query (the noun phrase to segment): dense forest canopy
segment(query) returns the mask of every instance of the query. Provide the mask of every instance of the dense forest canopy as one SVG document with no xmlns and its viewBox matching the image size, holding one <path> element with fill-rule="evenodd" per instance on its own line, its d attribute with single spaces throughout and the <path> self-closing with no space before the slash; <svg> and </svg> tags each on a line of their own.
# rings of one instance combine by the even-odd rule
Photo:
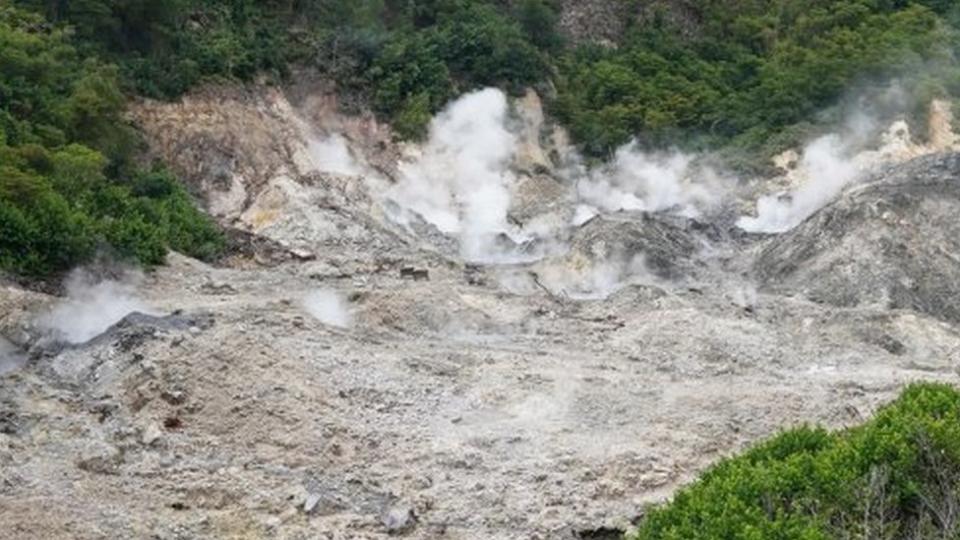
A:
<svg viewBox="0 0 960 540">
<path fill-rule="evenodd" d="M 925 100 L 933 95 L 957 95 L 960 79 L 956 65 L 958 8 L 948 0 L 708 0 L 693 6 L 693 31 L 681 31 L 671 17 L 652 16 L 630 26 L 618 46 L 567 42 L 558 28 L 560 4 L 547 0 L 0 0 L 0 152 L 5 179 L 0 187 L 0 221 L 9 233 L 0 238 L 0 267 L 21 274 L 44 275 L 71 267 L 105 246 L 149 265 L 160 262 L 167 247 L 211 257 L 223 244 L 212 224 L 195 210 L 184 190 L 161 165 L 137 165 L 138 139 L 121 115 L 126 98 L 134 94 L 172 100 L 202 81 L 211 79 L 284 81 L 296 69 L 314 69 L 333 79 L 356 106 L 373 108 L 404 138 L 421 138 L 432 115 L 460 93 L 491 84 L 515 93 L 530 85 L 542 90 L 555 117 L 568 127 L 587 155 L 599 158 L 633 138 L 648 146 L 728 147 L 752 151 L 784 139 L 858 83 L 909 74 L 911 94 Z"/>
<path fill-rule="evenodd" d="M 957 94 L 960 82 L 953 56 L 957 53 L 956 10 L 952 2 L 916 2 L 876 0 L 806 1 L 701 2 L 702 29 L 694 38 L 684 38 L 666 23 L 633 28 L 620 48 L 579 47 L 562 58 L 557 111 L 588 150 L 599 155 L 635 136 L 651 144 L 686 142 L 712 147 L 734 142 L 748 150 L 831 105 L 855 84 L 874 83 L 898 76 L 909 75 L 907 92 L 920 100 L 937 95 Z"/>
</svg>

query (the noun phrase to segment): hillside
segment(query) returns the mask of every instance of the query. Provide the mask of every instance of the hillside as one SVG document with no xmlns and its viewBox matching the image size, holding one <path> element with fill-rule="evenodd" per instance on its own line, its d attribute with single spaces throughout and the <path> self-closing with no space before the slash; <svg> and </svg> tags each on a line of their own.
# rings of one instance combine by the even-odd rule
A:
<svg viewBox="0 0 960 540">
<path fill-rule="evenodd" d="M 955 130 L 959 13 L 949 1 L 430 0 L 270 0 L 0 0 L 0 538 L 413 538 L 488 539 L 953 538 L 960 532 L 959 312 L 953 301 L 960 283 L 960 139 Z"/>
</svg>

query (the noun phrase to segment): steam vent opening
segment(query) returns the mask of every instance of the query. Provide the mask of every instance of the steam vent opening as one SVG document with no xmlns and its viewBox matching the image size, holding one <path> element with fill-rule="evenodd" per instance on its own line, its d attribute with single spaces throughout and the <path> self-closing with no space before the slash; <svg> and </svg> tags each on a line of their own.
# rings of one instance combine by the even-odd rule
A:
<svg viewBox="0 0 960 540">
<path fill-rule="evenodd" d="M 960 307 L 960 143 L 956 137 L 957 21 L 945 2 L 834 2 L 811 17 L 786 0 L 723 3 L 538 0 L 419 3 L 332 0 L 291 5 L 250 0 L 134 3 L 13 2 L 0 13 L 0 287 L 0 530 L 21 539 L 156 538 L 668 539 L 785 538 L 955 538 L 960 528 L 950 509 L 960 508 Z"/>
</svg>

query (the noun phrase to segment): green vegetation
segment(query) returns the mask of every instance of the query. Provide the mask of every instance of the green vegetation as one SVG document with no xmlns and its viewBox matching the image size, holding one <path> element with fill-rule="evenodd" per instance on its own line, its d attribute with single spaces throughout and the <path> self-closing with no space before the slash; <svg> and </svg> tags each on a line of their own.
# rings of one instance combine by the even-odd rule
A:
<svg viewBox="0 0 960 540">
<path fill-rule="evenodd" d="M 116 68 L 93 59 L 80 57 L 65 30 L 52 28 L 36 15 L 0 4 L 0 223 L 0 269 L 27 276 L 42 276 L 63 271 L 92 257 L 98 249 L 111 249 L 116 255 L 149 265 L 162 263 L 168 247 L 201 257 L 215 254 L 222 242 L 216 228 L 196 209 L 182 187 L 163 168 L 141 169 L 132 160 L 137 149 L 135 133 L 126 125 L 121 116 L 125 98 L 118 85 Z"/>
<path fill-rule="evenodd" d="M 515 88 L 551 78 L 551 63 L 560 67 L 558 111 L 591 150 L 607 149 L 638 133 L 651 141 L 702 133 L 722 141 L 746 132 L 758 139 L 829 104 L 852 82 L 864 76 L 887 75 L 946 54 L 944 47 L 953 42 L 949 22 L 957 19 L 953 2 L 938 0 L 746 0 L 699 2 L 695 9 L 700 29 L 687 38 L 663 16 L 633 29 L 618 49 L 589 46 L 567 49 L 556 30 L 557 12 L 551 0 L 442 0 L 420 1 L 382 0 L 278 0 L 262 2 L 253 0 L 18 0 L 21 4 L 48 15 L 49 20 L 71 24 L 84 48 L 120 65 L 127 81 L 141 94 L 173 98 L 208 76 L 248 79 L 259 73 L 283 77 L 293 63 L 312 65 L 329 73 L 348 88 L 370 94 L 376 109 L 392 118 L 428 101 L 432 111 L 467 87 L 494 84 Z"/>
<path fill-rule="evenodd" d="M 732 2 L 711 1 L 699 3 L 701 27 L 695 37 L 681 38 L 681 30 L 661 20 L 631 31 L 620 49 L 583 47 L 562 58 L 556 111 L 591 155 L 603 155 L 635 136 L 648 145 L 681 144 L 711 147 L 732 144 L 749 150 L 833 104 L 855 84 L 879 81 L 910 72 L 913 83 L 930 85 L 930 79 L 916 75 L 925 72 L 934 75 L 937 93 L 960 90 L 960 76 L 950 54 L 959 49 L 955 28 L 944 18 L 953 2 L 918 2 L 883 0 L 740 0 Z"/>
<path fill-rule="evenodd" d="M 0 270 L 34 278 L 55 274 L 87 260 L 103 248 L 146 265 L 160 264 L 168 247 L 205 258 L 216 254 L 224 244 L 215 226 L 197 211 L 181 185 L 160 166 L 144 169 L 136 164 L 140 149 L 136 134 L 121 116 L 128 94 L 173 99 L 202 81 L 217 78 L 248 80 L 258 76 L 282 80 L 294 65 L 313 67 L 336 79 L 347 93 L 393 121 L 400 135 L 422 137 L 431 116 L 457 94 L 470 87 L 498 85 L 515 90 L 548 78 L 548 52 L 561 46 L 551 24 L 553 13 L 541 0 L 524 0 L 508 11 L 490 2 L 451 0 L 420 2 L 372 0 L 0 0 L 0 231 Z"/>
<path fill-rule="evenodd" d="M 551 108 L 591 156 L 603 156 L 633 137 L 648 145 L 675 144 L 752 150 L 781 140 L 857 84 L 914 72 L 911 89 L 923 96 L 960 94 L 960 73 L 952 58 L 960 49 L 960 13 L 953 0 L 709 0 L 696 3 L 698 29 L 690 36 L 661 17 L 631 29 L 619 48 L 565 44 L 556 29 L 557 10 L 549 0 L 0 0 L 0 270 L 31 277 L 55 274 L 87 260 L 102 248 L 147 265 L 161 264 L 169 247 L 199 257 L 213 257 L 224 245 L 218 229 L 198 211 L 182 186 L 160 165 L 139 164 L 140 142 L 121 114 L 129 93 L 173 99 L 205 79 L 285 78 L 295 66 L 316 69 L 337 81 L 344 94 L 391 120 L 401 137 L 421 138 L 432 115 L 462 91 L 494 84 L 514 93 L 529 85 L 556 83 Z M 809 428 L 797 429 L 717 466 L 642 523 L 637 539 L 957 538 L 960 524 L 960 393 L 945 386 L 917 385 L 865 426 L 836 434 Z"/>
<path fill-rule="evenodd" d="M 960 527 L 960 392 L 947 385 L 920 384 L 909 387 L 896 402 L 879 411 L 875 418 L 860 427 L 833 434 L 820 429 L 802 428 L 788 431 L 734 459 L 726 460 L 705 473 L 697 483 L 679 493 L 670 504 L 649 513 L 632 540 L 795 539 L 799 540 L 861 538 L 889 539 L 910 538 L 958 538 Z"/>
<path fill-rule="evenodd" d="M 152 97 L 174 98 L 202 80 L 219 77 L 249 80 L 260 74 L 278 80 L 288 76 L 292 65 L 315 67 L 340 82 L 345 94 L 359 94 L 386 118 L 397 120 L 400 133 L 411 138 L 422 135 L 429 116 L 462 91 L 471 87 L 495 85 L 516 89 L 548 79 L 548 51 L 558 49 L 561 43 L 553 25 L 556 13 L 541 0 L 523 0 L 508 8 L 497 2 L 477 0 L 440 0 L 422 1 L 390 0 L 17 0 L 21 4 L 47 15 L 48 20 L 67 23 L 74 29 L 83 51 L 105 58 L 119 66 L 124 80 L 133 91 Z"/>
<path fill-rule="evenodd" d="M 558 11 L 554 0 L 16 0 L 55 22 L 72 25 L 83 54 L 95 54 L 119 66 L 123 81 L 135 92 L 154 97 L 174 98 L 204 79 L 220 77 L 248 80 L 259 74 L 279 80 L 289 75 L 292 66 L 314 67 L 339 82 L 344 93 L 396 123 L 400 136 L 415 138 L 424 135 L 427 119 L 453 97 L 476 86 L 497 85 L 510 90 L 553 80 L 557 89 L 553 109 L 591 156 L 603 156 L 633 137 L 650 146 L 673 144 L 714 147 L 730 144 L 752 150 L 832 104 L 852 86 L 911 72 L 925 93 L 957 93 L 960 77 L 952 59 L 959 42 L 956 31 L 960 13 L 954 2 L 943 0 L 711 0 L 690 5 L 693 31 L 683 31 L 671 17 L 654 15 L 633 26 L 617 49 L 594 45 L 566 46 L 557 29 Z M 915 77 L 921 70 L 931 76 Z"/>
</svg>

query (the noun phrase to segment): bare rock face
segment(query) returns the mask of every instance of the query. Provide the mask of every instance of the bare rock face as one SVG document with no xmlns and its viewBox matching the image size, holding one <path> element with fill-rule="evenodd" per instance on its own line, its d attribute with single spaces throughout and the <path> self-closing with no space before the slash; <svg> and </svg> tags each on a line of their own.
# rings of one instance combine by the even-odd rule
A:
<svg viewBox="0 0 960 540">
<path fill-rule="evenodd" d="M 231 219 L 239 215 L 271 178 L 289 169 L 292 153 L 289 141 L 298 139 L 294 132 L 295 126 L 284 120 L 290 108 L 277 89 L 248 89 L 230 86 L 212 86 L 194 92 L 175 103 L 145 101 L 132 108 L 131 115 L 150 141 L 152 152 L 172 166 L 179 176 L 192 185 L 195 191 L 203 195 L 209 210 L 215 217 Z"/>
<path fill-rule="evenodd" d="M 956 301 L 960 292 L 960 180 L 960 154 L 948 154 L 917 159 L 879 174 L 869 181 L 852 189 L 789 233 L 773 239 L 762 251 L 756 263 L 756 273 L 765 288 L 775 291 L 799 294 L 818 302 L 845 307 L 874 304 L 891 309 L 909 309 L 949 321 L 960 322 L 960 306 Z"/>
<path fill-rule="evenodd" d="M 686 36 L 695 35 L 700 25 L 699 15 L 694 2 L 687 0 L 643 0 L 639 2 L 616 0 L 563 0 L 561 4 L 560 17 L 560 27 L 567 37 L 578 43 L 587 42 L 614 45 L 620 40 L 632 21 L 642 25 L 665 22 L 678 29 Z"/>
<path fill-rule="evenodd" d="M 376 121 L 371 114 L 349 117 L 338 113 L 336 96 L 321 83 L 305 84 L 310 90 L 297 86 L 282 89 L 264 86 L 211 85 L 192 92 L 174 103 L 144 100 L 131 108 L 130 117 L 144 131 L 152 153 L 166 162 L 200 195 L 212 215 L 226 224 L 252 225 L 241 218 L 263 192 L 271 189 L 274 183 L 286 179 L 296 182 L 320 172 L 332 172 L 348 176 L 358 174 L 362 165 L 375 169 L 395 160 L 395 149 L 390 143 L 390 130 Z"/>
<path fill-rule="evenodd" d="M 698 241 L 697 222 L 683 218 L 638 214 L 634 215 L 626 214 L 621 216 L 598 216 L 583 225 L 574 235 L 571 247 L 574 251 L 606 259 L 642 254 L 644 264 L 656 277 L 671 280 L 679 280 L 691 276 L 696 270 L 695 258 L 701 246 Z"/>
<path fill-rule="evenodd" d="M 565 0 L 561 5 L 560 26 L 563 32 L 571 39 L 576 42 L 589 42 L 613 44 L 621 37 L 626 28 L 631 15 L 630 2 L 624 2 L 613 0 L 592 0 L 588 1 L 574 0 Z"/>
<path fill-rule="evenodd" d="M 335 258 L 346 244 L 365 245 L 371 254 L 384 245 L 405 244 L 375 203 L 370 191 L 390 184 L 388 162 L 396 157 L 389 130 L 370 115 L 346 116 L 338 111 L 336 97 L 320 82 L 308 82 L 281 89 L 263 86 L 208 86 L 192 92 L 176 103 L 144 101 L 132 107 L 130 115 L 146 135 L 152 153 L 165 161 L 187 182 L 216 219 L 231 230 L 236 248 L 231 262 L 238 265 L 244 259 L 270 264 L 289 259 L 312 260 L 322 253 Z"/>
</svg>

